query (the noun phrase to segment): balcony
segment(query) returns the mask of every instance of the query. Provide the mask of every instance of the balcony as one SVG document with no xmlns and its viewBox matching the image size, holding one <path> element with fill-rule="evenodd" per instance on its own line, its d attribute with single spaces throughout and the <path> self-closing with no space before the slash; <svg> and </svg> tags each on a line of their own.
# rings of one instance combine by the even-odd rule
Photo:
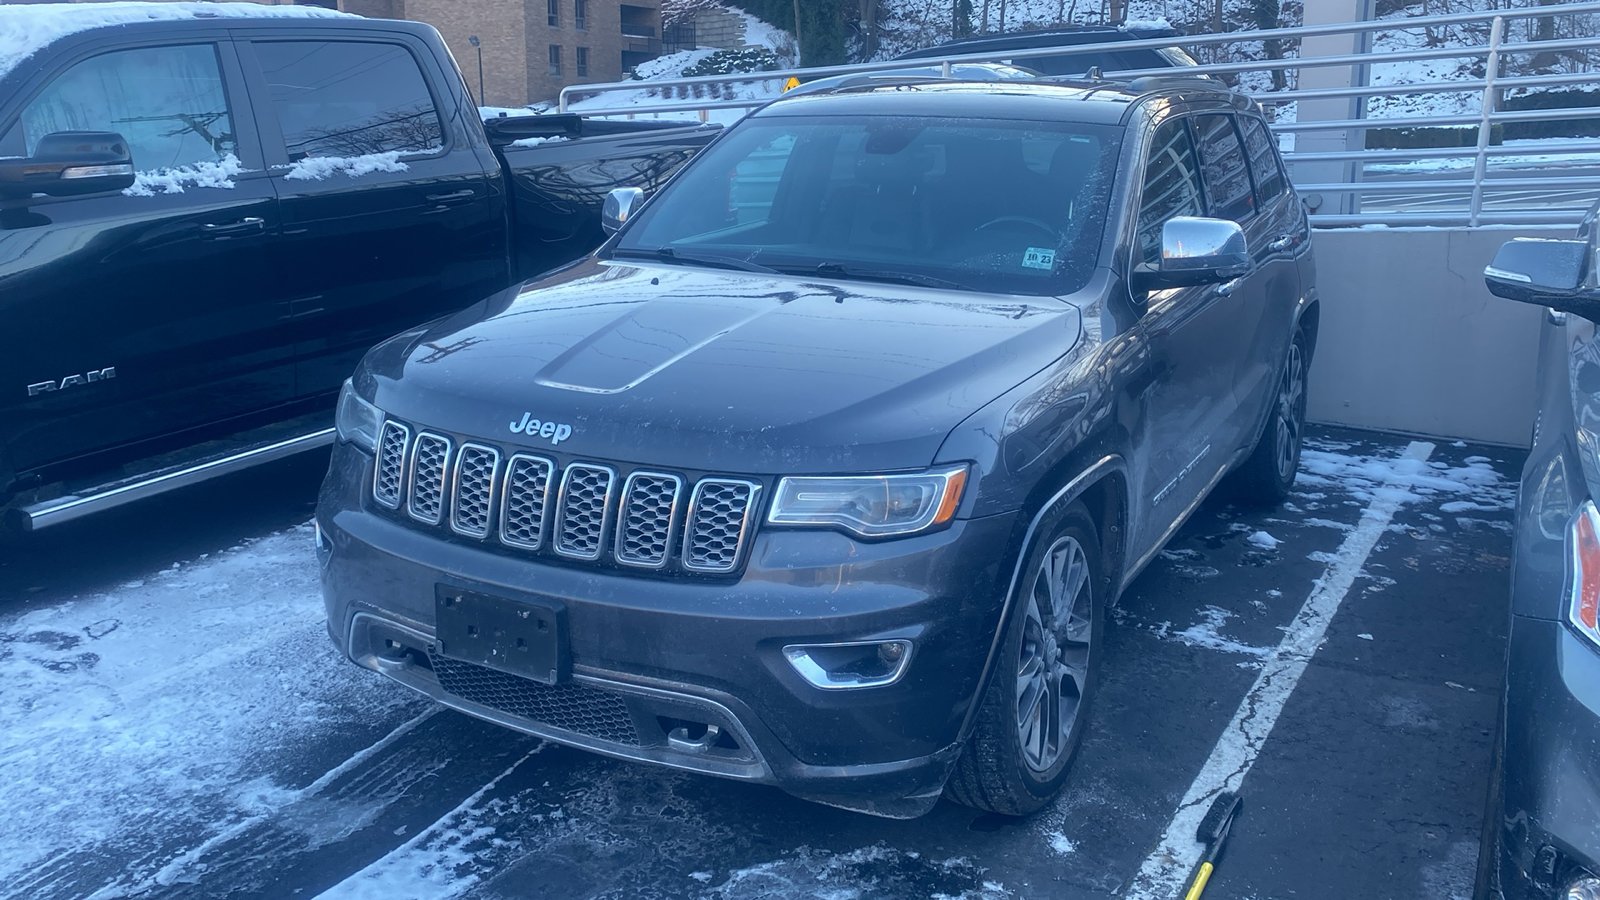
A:
<svg viewBox="0 0 1600 900">
<path fill-rule="evenodd" d="M 656 30 L 654 26 L 646 24 L 639 24 L 624 22 L 621 25 L 621 32 L 624 36 L 642 38 L 654 38 L 656 35 Z"/>
</svg>

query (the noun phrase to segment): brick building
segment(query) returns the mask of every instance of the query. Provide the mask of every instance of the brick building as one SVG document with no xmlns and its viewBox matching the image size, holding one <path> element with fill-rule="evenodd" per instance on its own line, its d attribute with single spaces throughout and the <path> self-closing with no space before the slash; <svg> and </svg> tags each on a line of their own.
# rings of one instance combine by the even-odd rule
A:
<svg viewBox="0 0 1600 900">
<path fill-rule="evenodd" d="M 554 99 L 565 84 L 621 81 L 632 68 L 660 54 L 661 14 L 658 0 L 358 0 L 338 0 L 339 9 L 370 17 L 405 19 L 429 23 L 441 32 L 476 95 L 479 86 L 478 63 L 481 49 L 483 81 L 481 103 L 493 106 L 522 106 L 531 102 Z M 470 37 L 478 37 L 480 46 L 473 47 Z"/>
</svg>

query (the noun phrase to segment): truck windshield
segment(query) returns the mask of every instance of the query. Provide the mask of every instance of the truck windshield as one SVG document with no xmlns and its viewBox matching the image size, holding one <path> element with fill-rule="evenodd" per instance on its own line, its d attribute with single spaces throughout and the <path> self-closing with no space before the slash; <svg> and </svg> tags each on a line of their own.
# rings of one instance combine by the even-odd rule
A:
<svg viewBox="0 0 1600 900">
<path fill-rule="evenodd" d="M 1104 230 L 1121 128 L 1095 125 L 979 119 L 777 116 L 747 120 L 711 146 L 641 212 L 612 251 L 616 259 L 649 258 L 667 262 L 917 284 L 988 292 L 1059 296 L 1082 288 L 1094 268 Z"/>
</svg>

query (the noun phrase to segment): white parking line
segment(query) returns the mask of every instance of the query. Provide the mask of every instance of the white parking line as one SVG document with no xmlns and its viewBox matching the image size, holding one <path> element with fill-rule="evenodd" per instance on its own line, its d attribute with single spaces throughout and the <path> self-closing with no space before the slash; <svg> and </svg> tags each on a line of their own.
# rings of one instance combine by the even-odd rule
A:
<svg viewBox="0 0 1600 900">
<path fill-rule="evenodd" d="M 1195 831 L 1217 793 L 1239 790 L 1296 685 L 1325 636 L 1327 627 L 1399 506 L 1412 496 L 1403 476 L 1420 472 L 1435 447 L 1430 443 L 1413 441 L 1402 455 L 1392 475 L 1363 512 L 1361 522 L 1344 540 L 1332 561 L 1263 668 L 1184 797 L 1153 853 L 1145 859 L 1124 896 L 1130 900 L 1168 900 L 1180 896 L 1203 848 L 1195 839 Z"/>
</svg>

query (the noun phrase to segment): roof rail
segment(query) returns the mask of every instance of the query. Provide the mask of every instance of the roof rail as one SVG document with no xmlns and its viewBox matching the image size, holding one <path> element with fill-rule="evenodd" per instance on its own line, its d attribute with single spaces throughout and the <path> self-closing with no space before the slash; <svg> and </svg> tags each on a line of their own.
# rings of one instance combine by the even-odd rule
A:
<svg viewBox="0 0 1600 900">
<path fill-rule="evenodd" d="M 1220 80 L 1201 75 L 1145 75 L 1126 81 L 1127 88 L 1132 92 L 1145 93 L 1161 90 L 1187 88 L 1201 90 L 1230 92 L 1233 90 Z"/>
</svg>

